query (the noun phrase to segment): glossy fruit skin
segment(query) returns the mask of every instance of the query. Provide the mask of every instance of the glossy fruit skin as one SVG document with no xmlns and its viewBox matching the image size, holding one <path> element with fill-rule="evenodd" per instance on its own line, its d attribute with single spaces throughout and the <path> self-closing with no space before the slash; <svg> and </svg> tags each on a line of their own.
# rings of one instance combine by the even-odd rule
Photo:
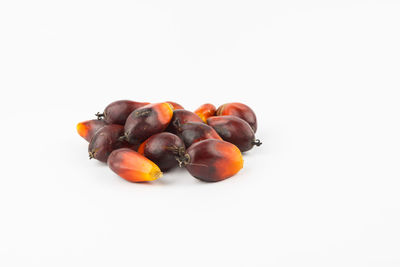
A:
<svg viewBox="0 0 400 267">
<path fill-rule="evenodd" d="M 215 182 L 223 180 L 232 176 L 238 172 L 243 166 L 243 159 L 240 150 L 234 145 L 228 142 L 214 139 L 208 139 L 196 143 L 187 149 L 186 153 L 186 158 L 183 164 L 192 176 L 203 181 L 210 182 Z"/>
<path fill-rule="evenodd" d="M 203 123 L 203 121 L 199 116 L 192 112 L 187 110 L 174 110 L 172 118 L 170 123 L 166 131 L 176 134 L 179 132 L 179 127 L 184 124 L 190 122 L 199 122 Z"/>
<path fill-rule="evenodd" d="M 127 148 L 122 148 L 113 151 L 110 155 L 108 159 L 107 163 L 111 170 L 121 177 L 128 181 L 133 182 L 146 182 L 155 180 L 162 177 L 162 173 L 158 166 L 150 160 L 145 157 L 139 153 Z"/>
<path fill-rule="evenodd" d="M 216 114 L 218 116 L 231 115 L 236 116 L 246 121 L 251 127 L 253 130 L 255 134 L 257 130 L 257 121 L 256 116 L 254 112 L 251 108 L 244 104 L 236 102 L 232 103 L 229 103 L 222 105 L 217 109 Z"/>
<path fill-rule="evenodd" d="M 131 145 L 125 141 L 119 139 L 124 132 L 124 127 L 120 125 L 114 124 L 110 124 L 112 125 L 107 125 L 98 130 L 92 138 L 89 144 L 89 148 L 88 149 L 90 158 L 94 158 L 102 162 L 107 162 L 107 160 L 112 151 L 119 148 L 127 147 Z"/>
<path fill-rule="evenodd" d="M 168 103 L 172 105 L 174 110 L 184 109 L 185 108 L 181 105 L 175 102 L 170 101 L 166 101 L 166 103 Z"/>
<path fill-rule="evenodd" d="M 173 114 L 173 109 L 171 105 L 167 103 L 153 103 L 155 104 L 150 104 L 135 110 L 128 117 L 126 121 L 125 127 L 125 131 L 124 136 L 127 141 L 132 144 L 139 144 L 148 138 L 153 135 L 164 131 L 170 122 Z"/>
<path fill-rule="evenodd" d="M 214 116 L 216 111 L 216 107 L 212 104 L 208 103 L 202 105 L 193 112 L 200 117 L 205 123 L 209 117 Z"/>
<path fill-rule="evenodd" d="M 103 114 L 97 113 L 98 119 L 102 119 L 108 124 L 115 124 L 124 125 L 128 116 L 135 110 L 139 108 L 149 104 L 150 103 L 144 102 L 138 102 L 127 100 L 121 100 L 110 103 L 106 108 L 105 108 Z"/>
<path fill-rule="evenodd" d="M 185 149 L 185 146 L 182 140 L 177 136 L 171 133 L 167 132 L 163 132 L 154 135 L 149 138 L 140 145 L 138 152 L 155 163 L 163 171 L 167 171 L 179 165 L 176 158 L 180 153 L 184 153 Z"/>
<path fill-rule="evenodd" d="M 222 140 L 222 139 L 214 129 L 208 125 L 204 123 L 194 122 L 188 122 L 190 123 L 183 124 L 180 128 L 177 135 L 182 139 L 186 147 L 190 147 L 193 144 L 200 141 L 207 139 L 213 139 Z"/>
<path fill-rule="evenodd" d="M 215 116 L 208 118 L 207 122 L 219 135 L 222 139 L 235 145 L 239 148 L 241 152 L 247 151 L 253 148 L 253 146 L 260 143 L 256 141 L 254 132 L 248 123 L 240 118 L 232 115 L 225 116 Z"/>
<path fill-rule="evenodd" d="M 81 122 L 77 124 L 77 130 L 79 135 L 89 142 L 90 142 L 91 139 L 96 132 L 98 130 L 108 124 L 106 122 L 102 120 L 95 119 L 93 120 L 89 120 Z"/>
</svg>

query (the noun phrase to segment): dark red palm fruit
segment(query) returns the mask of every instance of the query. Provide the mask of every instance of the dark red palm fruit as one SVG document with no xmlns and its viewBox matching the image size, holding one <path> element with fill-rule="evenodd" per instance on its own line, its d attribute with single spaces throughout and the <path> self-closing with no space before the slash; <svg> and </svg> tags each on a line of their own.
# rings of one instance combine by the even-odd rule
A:
<svg viewBox="0 0 400 267">
<path fill-rule="evenodd" d="M 250 125 L 254 132 L 255 134 L 257 130 L 257 121 L 256 116 L 254 112 L 251 108 L 244 104 L 240 103 L 228 103 L 223 105 L 222 105 L 217 109 L 216 114 L 218 116 L 231 115 L 236 116 L 244 120 Z"/>
<path fill-rule="evenodd" d="M 124 139 L 130 143 L 135 145 L 141 143 L 148 138 L 153 135 L 164 131 L 170 122 L 172 117 L 173 111 L 172 105 L 168 103 L 153 103 L 155 104 L 150 104 L 135 110 L 128 117 L 125 126 Z"/>
<path fill-rule="evenodd" d="M 200 117 L 205 123 L 209 117 L 214 116 L 216 111 L 216 107 L 212 104 L 208 103 L 202 105 L 193 112 Z"/>
<path fill-rule="evenodd" d="M 115 124 L 124 125 L 129 114 L 135 110 L 148 104 L 150 103 L 145 102 L 138 102 L 127 100 L 121 100 L 110 103 L 104 110 L 102 114 L 98 112 L 96 115 L 98 119 L 102 119 L 108 124 Z"/>
<path fill-rule="evenodd" d="M 171 121 L 166 130 L 167 131 L 172 133 L 177 134 L 180 126 L 186 123 L 191 122 L 199 122 L 203 123 L 203 121 L 199 116 L 192 112 L 187 110 L 174 110 L 173 115 Z"/>
<path fill-rule="evenodd" d="M 178 158 L 180 166 L 185 166 L 191 175 L 200 180 L 208 182 L 215 182 L 223 180 L 232 176 L 238 172 L 243 166 L 243 159 L 240 150 L 234 145 L 226 141 L 213 139 L 208 139 L 196 143 L 187 149 L 186 154 Z"/>
<path fill-rule="evenodd" d="M 97 131 L 92 138 L 89 144 L 88 150 L 90 159 L 94 158 L 102 162 L 107 162 L 108 157 L 113 150 L 124 147 L 130 147 L 131 145 L 125 141 L 120 139 L 121 135 L 123 135 L 124 131 L 124 127 L 120 125 L 114 124 L 110 124 L 112 125 L 107 125 Z"/>
<path fill-rule="evenodd" d="M 166 103 L 168 103 L 172 105 L 174 110 L 183 109 L 185 108 L 179 104 L 175 102 L 170 101 L 166 101 Z"/>
<path fill-rule="evenodd" d="M 185 146 L 182 140 L 177 136 L 171 133 L 167 132 L 162 132 L 164 133 L 159 133 L 152 136 L 142 143 L 139 147 L 138 152 L 158 165 L 162 171 L 166 171 L 178 166 L 178 161 L 177 163 L 176 157 L 185 152 Z"/>
<path fill-rule="evenodd" d="M 248 123 L 242 119 L 238 117 L 230 115 L 225 116 L 215 116 L 208 118 L 207 122 L 219 135 L 222 139 L 235 145 L 243 152 L 247 151 L 253 148 L 254 144 L 258 146 L 262 144 L 259 139 L 255 139 L 255 135 L 254 132 Z"/>
<path fill-rule="evenodd" d="M 77 130 L 79 135 L 89 142 L 90 142 L 91 139 L 96 132 L 96 131 L 100 129 L 108 123 L 104 122 L 106 121 L 94 119 L 96 120 L 89 120 L 81 122 L 77 124 Z"/>
<path fill-rule="evenodd" d="M 163 175 L 160 169 L 156 164 L 139 153 L 127 148 L 122 148 L 113 151 L 110 155 L 108 159 L 107 163 L 111 170 L 121 177 L 128 181 L 133 182 L 146 182 L 155 180 L 159 178 Z"/>
<path fill-rule="evenodd" d="M 183 124 L 179 127 L 177 135 L 182 139 L 186 147 L 190 147 L 193 144 L 200 141 L 207 139 L 213 139 L 222 140 L 222 139 L 214 129 L 208 125 L 204 123 L 196 122 L 191 122 Z"/>
</svg>

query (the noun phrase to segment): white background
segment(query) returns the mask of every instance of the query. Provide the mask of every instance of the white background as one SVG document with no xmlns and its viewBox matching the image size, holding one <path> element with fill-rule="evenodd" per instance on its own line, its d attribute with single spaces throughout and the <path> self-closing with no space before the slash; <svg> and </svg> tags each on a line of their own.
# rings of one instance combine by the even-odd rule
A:
<svg viewBox="0 0 400 267">
<path fill-rule="evenodd" d="M 392 0 L 272 1 L 32 1 L 4 0 L 0 2 L 0 77 L 1 151 L 0 208 L 0 266 L 274 266 L 400 266 L 400 96 L 400 2 Z M 131 184 L 116 176 L 103 164 L 88 160 L 87 143 L 75 133 L 77 122 L 92 118 L 110 102 L 120 99 L 156 102 L 170 100 L 175 101 L 192 110 L 206 101 L 217 105 L 234 101 L 245 102 L 257 112 L 259 123 L 257 135 L 265 144 L 245 154 L 245 168 L 234 177 L 220 183 L 208 184 L 197 181 L 183 169 L 177 169 L 152 184 Z"/>
</svg>

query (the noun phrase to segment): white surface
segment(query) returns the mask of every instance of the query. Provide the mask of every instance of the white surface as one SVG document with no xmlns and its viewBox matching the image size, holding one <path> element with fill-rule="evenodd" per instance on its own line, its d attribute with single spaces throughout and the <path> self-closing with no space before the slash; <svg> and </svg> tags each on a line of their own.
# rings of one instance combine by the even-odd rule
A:
<svg viewBox="0 0 400 267">
<path fill-rule="evenodd" d="M 319 266 L 400 266 L 400 130 L 399 117 L 400 7 L 397 1 L 174 1 L 6 1 L 0 1 L 0 110 L 1 114 L 0 247 L 0 266 Z M 152 102 L 170 100 L 177 102 L 192 110 L 204 102 L 211 102 L 217 105 L 232 101 L 248 103 L 258 113 L 259 129 L 257 135 L 265 144 L 245 154 L 245 167 L 237 176 L 224 182 L 209 184 L 198 182 L 183 170 L 176 170 L 150 185 L 129 183 L 117 177 L 105 166 L 87 158 L 87 143 L 76 134 L 75 123 L 91 118 L 111 101 L 126 98 Z"/>
</svg>

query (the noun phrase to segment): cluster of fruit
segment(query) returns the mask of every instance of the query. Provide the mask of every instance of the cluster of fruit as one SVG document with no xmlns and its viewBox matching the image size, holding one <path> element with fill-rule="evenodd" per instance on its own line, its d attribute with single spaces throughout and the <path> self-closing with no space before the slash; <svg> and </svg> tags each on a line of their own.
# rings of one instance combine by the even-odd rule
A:
<svg viewBox="0 0 400 267">
<path fill-rule="evenodd" d="M 110 168 L 121 177 L 132 182 L 143 182 L 156 180 L 162 176 L 162 172 L 178 166 L 186 168 L 193 177 L 209 182 L 216 182 L 230 177 L 237 173 L 243 166 L 242 152 L 250 150 L 254 145 L 258 146 L 262 143 L 254 137 L 257 129 L 257 122 L 255 114 L 251 108 L 241 103 L 229 103 L 222 105 L 218 108 L 211 104 L 204 104 L 193 112 L 186 110 L 180 105 L 174 102 L 152 103 L 147 103 L 124 100 L 120 100 L 109 104 L 102 113 L 96 113 L 97 119 L 90 120 L 78 123 L 77 128 L 78 134 L 89 142 L 89 159 L 94 158 L 102 162 L 106 162 Z"/>
</svg>

